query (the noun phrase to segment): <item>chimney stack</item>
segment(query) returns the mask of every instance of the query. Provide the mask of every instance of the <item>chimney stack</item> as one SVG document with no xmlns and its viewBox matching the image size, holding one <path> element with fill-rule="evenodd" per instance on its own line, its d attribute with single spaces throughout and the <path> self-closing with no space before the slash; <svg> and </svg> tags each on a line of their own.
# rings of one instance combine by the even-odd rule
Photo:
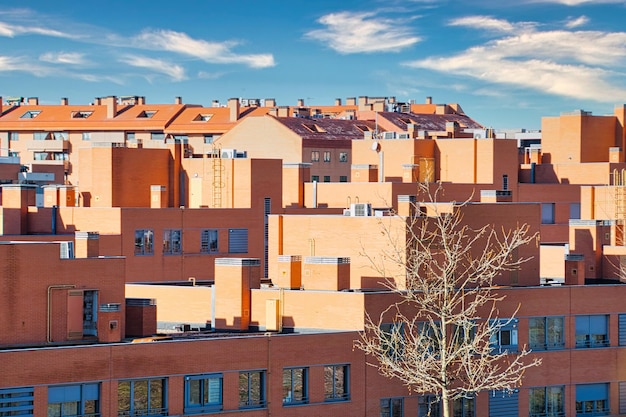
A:
<svg viewBox="0 0 626 417">
<path fill-rule="evenodd" d="M 37 97 L 29 97 L 28 100 L 28 105 L 39 105 L 39 101 Z"/>
<path fill-rule="evenodd" d="M 265 100 L 265 107 L 275 107 L 276 105 L 276 100 L 273 98 L 268 98 L 266 99 Z"/>
<path fill-rule="evenodd" d="M 427 96 L 426 99 L 426 104 L 432 104 L 432 98 L 431 96 Z"/>
<path fill-rule="evenodd" d="M 336 98 L 335 101 L 335 106 L 340 106 L 342 105 L 342 101 L 341 98 Z"/>
<path fill-rule="evenodd" d="M 297 101 L 297 105 L 298 107 L 302 107 L 306 104 L 304 104 L 304 99 L 298 99 Z"/>
<path fill-rule="evenodd" d="M 115 96 L 109 96 L 101 99 L 101 103 L 105 105 L 107 108 L 107 118 L 110 119 L 114 118 L 117 114 L 117 97 Z"/>
<path fill-rule="evenodd" d="M 179 105 L 182 104 L 182 98 L 180 96 L 176 96 L 178 97 L 175 97 L 175 104 Z"/>
<path fill-rule="evenodd" d="M 70 103 L 69 102 L 68 98 L 64 97 L 62 98 L 61 99 L 61 104 L 62 106 L 66 106 Z"/>
<path fill-rule="evenodd" d="M 239 99 L 237 98 L 232 98 L 228 99 L 228 106 L 230 110 L 230 120 L 231 122 L 235 122 L 238 120 L 240 111 L 240 106 Z"/>
</svg>

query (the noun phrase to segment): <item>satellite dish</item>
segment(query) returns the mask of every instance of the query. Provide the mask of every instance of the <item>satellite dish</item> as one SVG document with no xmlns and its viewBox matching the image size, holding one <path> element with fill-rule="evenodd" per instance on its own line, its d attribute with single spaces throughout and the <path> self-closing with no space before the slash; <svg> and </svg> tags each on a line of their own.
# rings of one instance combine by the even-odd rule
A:
<svg viewBox="0 0 626 417">
<path fill-rule="evenodd" d="M 376 152 L 380 152 L 381 148 L 380 143 L 378 141 L 374 141 L 371 146 L 371 149 Z"/>
</svg>

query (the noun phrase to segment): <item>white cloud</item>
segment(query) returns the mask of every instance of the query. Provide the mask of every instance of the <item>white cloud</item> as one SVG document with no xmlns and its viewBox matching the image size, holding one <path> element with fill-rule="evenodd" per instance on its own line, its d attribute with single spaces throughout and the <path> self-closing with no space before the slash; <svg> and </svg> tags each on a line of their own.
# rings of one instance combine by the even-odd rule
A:
<svg viewBox="0 0 626 417">
<path fill-rule="evenodd" d="M 212 79 L 210 80 L 218 79 L 225 75 L 225 73 L 223 72 L 213 72 L 199 71 L 197 75 L 198 78 L 203 79 Z"/>
<path fill-rule="evenodd" d="M 230 64 L 243 64 L 253 68 L 262 68 L 275 66 L 273 55 L 269 54 L 237 54 L 231 51 L 231 48 L 238 46 L 236 42 L 231 41 L 219 43 L 198 39 L 194 39 L 190 37 L 185 33 L 168 30 L 146 30 L 133 39 L 133 46 L 140 48 L 162 50 L 181 54 L 201 59 L 209 63 Z"/>
<path fill-rule="evenodd" d="M 498 32 L 513 32 L 520 29 L 515 25 L 503 19 L 497 19 L 487 16 L 469 16 L 465 17 L 459 18 L 450 21 L 448 25 L 453 26 L 478 27 L 480 28 Z"/>
<path fill-rule="evenodd" d="M 609 33 L 596 31 L 540 31 L 530 30 L 514 36 L 506 36 L 479 46 L 473 47 L 453 56 L 433 57 L 406 63 L 410 67 L 423 68 L 480 79 L 486 82 L 531 88 L 539 91 L 567 97 L 605 102 L 622 102 L 626 94 L 626 89 L 622 88 L 624 76 L 620 69 L 626 64 L 626 33 L 622 32 Z M 622 82 L 617 81 L 622 76 Z"/>
<path fill-rule="evenodd" d="M 4 56 L 0 55 L 0 72 L 25 72 L 41 77 L 54 73 L 54 69 L 34 62 L 25 57 L 11 56 Z"/>
<path fill-rule="evenodd" d="M 575 19 L 570 19 L 570 20 L 566 22 L 565 26 L 570 29 L 576 28 L 582 26 L 583 26 L 589 22 L 589 18 L 585 16 L 581 16 Z"/>
<path fill-rule="evenodd" d="M 126 55 L 119 60 L 119 61 L 138 68 L 146 68 L 152 70 L 153 72 L 165 74 L 175 81 L 181 81 L 186 79 L 184 67 L 164 60 L 158 59 L 135 55 Z"/>
<path fill-rule="evenodd" d="M 22 25 L 15 25 L 3 22 L 0 22 L 0 36 L 9 37 L 13 37 L 21 35 L 28 35 L 33 34 L 45 36 L 64 38 L 76 38 L 77 36 L 72 34 L 63 32 L 56 30 L 47 28 L 28 25 L 20 26 Z"/>
<path fill-rule="evenodd" d="M 378 17 L 373 13 L 340 12 L 328 14 L 318 19 L 319 23 L 325 26 L 325 28 L 306 32 L 305 37 L 324 43 L 337 52 L 344 54 L 382 52 L 396 52 L 409 47 L 421 41 L 420 37 L 412 35 L 410 28 L 401 20 Z"/>
<path fill-rule="evenodd" d="M 46 62 L 59 64 L 82 65 L 86 63 L 86 61 L 84 58 L 84 54 L 75 52 L 49 52 L 42 54 L 39 58 L 40 60 Z"/>
<path fill-rule="evenodd" d="M 625 0 L 531 0 L 530 3 L 551 3 L 560 4 L 568 6 L 578 6 L 586 4 L 614 4 L 623 3 Z"/>
</svg>

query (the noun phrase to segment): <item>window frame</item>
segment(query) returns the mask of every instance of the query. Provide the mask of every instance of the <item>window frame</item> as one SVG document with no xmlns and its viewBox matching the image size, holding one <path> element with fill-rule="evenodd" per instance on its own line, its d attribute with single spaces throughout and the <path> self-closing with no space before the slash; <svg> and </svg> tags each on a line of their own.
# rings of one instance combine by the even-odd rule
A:
<svg viewBox="0 0 626 417">
<path fill-rule="evenodd" d="M 290 367 L 288 368 L 283 368 L 283 406 L 287 406 L 305 404 L 309 402 L 308 386 L 309 372 L 309 367 Z M 296 396 L 298 382 L 301 387 L 299 399 Z M 294 372 L 300 371 L 300 382 L 294 376 Z"/>
<path fill-rule="evenodd" d="M 565 349 L 565 316 L 540 316 L 538 317 L 531 317 L 528 319 L 529 337 L 529 349 L 540 351 Z M 536 320 L 538 324 L 540 319 L 542 321 L 541 326 L 533 327 L 531 322 Z M 533 339 L 539 337 L 544 340 L 539 342 L 541 343 L 533 342 Z M 553 335 L 559 335 L 558 341 L 550 337 L 551 333 Z M 560 322 L 559 330 L 554 326 L 558 319 Z M 544 334 L 532 334 L 533 330 L 542 332 Z M 561 331 L 559 332 L 555 332 L 556 329 Z"/>
<path fill-rule="evenodd" d="M 565 415 L 566 404 L 565 399 L 565 385 L 551 385 L 553 386 L 533 387 L 529 387 L 529 417 L 564 417 Z M 540 394 L 544 399 L 538 398 L 540 402 L 535 405 L 540 406 L 541 410 L 537 410 L 533 411 L 533 405 L 534 393 Z M 552 394 L 557 394 L 561 397 L 556 399 L 556 401 L 549 399 Z"/>
<path fill-rule="evenodd" d="M 545 203 L 541 203 L 541 224 L 555 224 L 555 203 L 547 203 L 543 202 Z"/>
<path fill-rule="evenodd" d="M 182 229 L 163 229 L 163 255 L 181 255 L 183 251 L 182 246 Z"/>
<path fill-rule="evenodd" d="M 159 132 L 153 131 L 155 132 L 150 132 L 150 139 L 153 140 L 165 140 L 165 133 L 163 132 Z"/>
<path fill-rule="evenodd" d="M 442 410 L 441 403 L 441 399 L 437 395 L 431 394 L 421 395 L 418 398 L 418 417 L 440 417 Z"/>
<path fill-rule="evenodd" d="M 596 383 L 592 384 L 576 384 L 576 397 L 575 408 L 577 417 L 587 417 L 606 416 L 610 415 L 610 406 L 609 383 Z M 598 398 L 599 391 L 603 391 L 603 398 Z M 586 410 L 582 410 L 584 406 Z M 587 409 L 591 406 L 590 410 Z"/>
<path fill-rule="evenodd" d="M 326 163 L 330 163 L 331 161 L 331 151 L 324 151 L 323 154 L 323 162 Z"/>
<path fill-rule="evenodd" d="M 318 151 L 311 151 L 311 162 L 319 162 L 320 160 L 320 152 Z"/>
<path fill-rule="evenodd" d="M 184 393 L 184 414 L 203 414 L 209 412 L 223 411 L 223 374 L 219 373 L 209 373 L 205 374 L 189 375 L 185 376 Z M 195 381 L 199 381 L 198 393 L 200 401 L 196 404 L 191 402 L 191 383 Z M 219 397 L 219 401 L 212 401 L 215 395 L 212 391 L 218 389 L 217 397 Z M 217 382 L 217 387 L 211 384 Z"/>
<path fill-rule="evenodd" d="M 595 314 L 593 315 L 579 315 L 575 316 L 575 346 L 577 349 L 584 348 L 601 348 L 610 346 L 609 331 L 609 315 L 605 314 Z M 598 326 L 604 327 L 604 333 L 593 333 Z M 603 323 L 599 323 L 599 319 L 603 319 Z"/>
<path fill-rule="evenodd" d="M 249 250 L 249 229 L 245 228 L 229 228 L 228 233 L 228 254 L 247 254 Z M 241 239 L 241 242 L 237 242 L 233 237 L 234 234 L 239 234 L 242 236 L 235 236 L 239 239 Z M 245 249 L 243 246 L 245 238 Z"/>
<path fill-rule="evenodd" d="M 503 319 L 495 320 L 492 325 L 495 332 L 491 335 L 490 342 L 493 352 L 498 354 L 505 353 L 513 353 L 518 352 L 519 337 L 518 326 L 519 319 L 515 318 Z M 507 340 L 503 336 L 508 333 L 509 334 L 508 338 L 509 344 L 503 344 L 502 342 Z"/>
<path fill-rule="evenodd" d="M 100 393 L 101 389 L 99 381 L 92 383 L 88 383 L 61 385 L 56 385 L 48 386 L 48 392 L 47 415 L 50 417 L 87 417 L 100 415 Z M 75 414 L 73 414 L 67 410 L 73 404 L 75 408 Z M 89 405 L 93 407 L 93 413 L 86 412 Z M 65 401 L 56 401 L 50 402 L 57 396 Z M 50 407 L 58 407 L 58 413 L 55 413 Z M 78 395 L 74 398 L 66 398 L 73 395 Z M 54 393 L 57 389 L 60 393 Z M 89 402 L 93 402 L 93 404 L 86 404 Z"/>
<path fill-rule="evenodd" d="M 34 387 L 14 387 L 12 388 L 4 388 L 0 389 L 0 417 L 20 416 L 24 417 L 33 416 L 34 412 Z"/>
<path fill-rule="evenodd" d="M 123 380 L 118 382 L 118 416 L 121 417 L 146 416 L 164 416 L 168 415 L 167 398 L 167 378 L 145 378 L 141 379 Z M 137 410 L 136 392 L 138 383 L 143 383 L 147 383 L 146 396 L 146 403 L 147 407 L 140 410 Z M 121 384 L 128 384 L 128 410 L 121 410 L 120 407 L 121 398 L 120 391 Z M 153 400 L 153 388 L 152 390 L 153 382 L 160 381 L 160 394 L 159 394 L 161 406 L 160 408 L 152 408 Z"/>
<path fill-rule="evenodd" d="M 266 370 L 254 370 L 250 371 L 239 371 L 239 409 L 253 409 L 266 408 L 267 404 L 266 387 Z M 253 385 L 255 382 L 255 378 L 258 378 L 258 390 L 255 391 Z M 256 395 L 256 398 L 252 398 Z"/>
<path fill-rule="evenodd" d="M 476 406 L 474 397 L 462 397 L 454 399 L 452 406 L 452 417 L 474 417 L 476 414 Z"/>
<path fill-rule="evenodd" d="M 348 152 L 339 152 L 339 157 L 338 159 L 340 163 L 347 163 L 348 161 Z"/>
<path fill-rule="evenodd" d="M 330 180 L 330 178 L 331 180 L 330 175 L 325 175 L 323 178 L 323 182 L 327 183 L 331 182 Z"/>
<path fill-rule="evenodd" d="M 201 232 L 201 245 L 200 252 L 206 254 L 219 253 L 219 233 L 218 229 L 202 229 Z M 214 233 L 214 239 L 211 238 Z"/>
<path fill-rule="evenodd" d="M 389 398 L 380 398 L 380 417 L 404 417 L 404 397 L 391 397 Z"/>
<path fill-rule="evenodd" d="M 333 364 L 324 366 L 324 402 L 349 401 L 350 399 L 350 364 Z M 344 386 L 342 390 L 338 389 L 338 382 L 337 378 L 338 370 L 342 371 L 341 380 L 341 384 Z M 328 371 L 330 371 L 330 379 L 329 375 Z"/>
<path fill-rule="evenodd" d="M 9 131 L 8 134 L 8 138 L 9 142 L 12 142 L 19 141 L 19 131 Z"/>
</svg>

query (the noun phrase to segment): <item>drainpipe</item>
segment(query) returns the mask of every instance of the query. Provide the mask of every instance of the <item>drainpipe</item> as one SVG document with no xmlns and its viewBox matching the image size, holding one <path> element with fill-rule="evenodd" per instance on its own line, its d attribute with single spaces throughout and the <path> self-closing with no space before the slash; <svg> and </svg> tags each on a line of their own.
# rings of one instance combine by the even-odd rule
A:
<svg viewBox="0 0 626 417">
<path fill-rule="evenodd" d="M 52 316 L 51 308 L 52 310 L 51 301 L 51 295 L 53 290 L 62 289 L 67 289 L 76 288 L 76 285 L 70 284 L 66 284 L 64 285 L 52 285 L 48 286 L 47 291 L 47 334 L 46 339 L 47 343 L 52 343 L 51 336 L 51 314 Z"/>
<path fill-rule="evenodd" d="M 57 233 L 57 212 L 58 206 L 53 204 L 52 209 L 51 227 L 51 231 L 53 235 L 56 235 Z"/>
</svg>

